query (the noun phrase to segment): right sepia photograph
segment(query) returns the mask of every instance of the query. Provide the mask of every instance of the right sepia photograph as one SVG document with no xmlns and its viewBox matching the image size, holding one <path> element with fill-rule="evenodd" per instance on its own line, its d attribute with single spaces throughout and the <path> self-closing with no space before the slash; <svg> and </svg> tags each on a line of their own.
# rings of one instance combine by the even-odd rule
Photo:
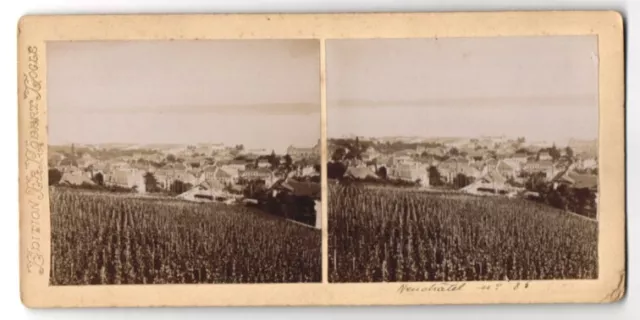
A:
<svg viewBox="0 0 640 320">
<path fill-rule="evenodd" d="M 598 279 L 598 45 L 596 36 L 540 36 L 524 37 L 404 39 L 350 39 L 326 41 L 327 116 L 328 248 L 329 281 L 333 283 L 582 279 Z"/>
</svg>

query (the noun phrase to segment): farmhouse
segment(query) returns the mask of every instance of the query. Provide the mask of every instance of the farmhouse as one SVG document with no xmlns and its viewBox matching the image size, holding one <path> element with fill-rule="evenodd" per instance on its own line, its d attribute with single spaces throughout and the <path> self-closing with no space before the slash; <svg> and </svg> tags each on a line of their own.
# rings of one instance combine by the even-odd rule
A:
<svg viewBox="0 0 640 320">
<path fill-rule="evenodd" d="M 378 177 L 377 175 L 367 168 L 365 167 L 348 167 L 344 175 L 344 177 L 355 179 L 361 179 L 359 180 L 370 178 L 377 179 Z"/>
<path fill-rule="evenodd" d="M 113 170 L 110 174 L 105 177 L 105 184 L 125 188 L 135 188 L 137 192 L 142 193 L 146 193 L 146 186 L 144 176 L 145 172 L 135 169 L 127 169 L 122 168 Z"/>
<path fill-rule="evenodd" d="M 400 164 L 392 168 L 390 175 L 396 178 L 407 181 L 414 182 L 419 181 L 421 186 L 429 186 L 429 177 L 427 167 L 428 166 L 420 165 Z"/>
<path fill-rule="evenodd" d="M 206 181 L 213 185 L 217 183 L 224 185 L 230 184 L 234 182 L 235 178 L 233 175 L 222 167 L 216 166 L 211 165 L 204 168 L 201 176 L 198 181 L 202 182 Z"/>
<path fill-rule="evenodd" d="M 472 194 L 476 194 L 480 195 L 484 194 L 497 195 L 507 195 L 518 190 L 516 188 L 509 186 L 506 182 L 507 179 L 500 174 L 497 170 L 490 171 L 467 186 L 461 189 L 461 191 Z"/>
<path fill-rule="evenodd" d="M 198 184 L 187 191 L 177 196 L 178 198 L 190 201 L 204 202 L 211 201 L 226 201 L 233 196 L 224 191 L 224 186 L 214 180 L 212 181 L 205 181 Z"/>
<path fill-rule="evenodd" d="M 168 169 L 163 168 L 156 170 L 154 173 L 154 177 L 156 180 L 157 184 L 160 188 L 168 190 L 173 180 L 173 169 Z"/>
<path fill-rule="evenodd" d="M 452 158 L 447 160 L 440 163 L 437 167 L 440 174 L 441 178 L 444 182 L 452 182 L 455 177 L 459 174 L 462 174 L 466 176 L 475 178 L 480 177 L 481 173 L 476 167 L 472 166 L 466 161 L 461 159 Z"/>
<path fill-rule="evenodd" d="M 193 185 L 197 183 L 197 179 L 196 176 L 192 173 L 185 171 L 175 171 L 173 178 L 176 180 L 182 181 L 183 183 L 187 183 Z"/>
<path fill-rule="evenodd" d="M 90 179 L 90 177 L 83 173 L 79 171 L 75 171 L 77 172 L 64 172 L 59 182 L 59 184 L 76 186 L 85 185 L 92 185 L 96 184 Z"/>
<path fill-rule="evenodd" d="M 584 174 L 578 173 L 572 170 L 567 170 L 557 174 L 551 181 L 554 189 L 561 185 L 566 185 L 575 188 L 580 189 L 585 188 L 597 192 L 598 186 L 598 176 L 591 174 Z"/>
</svg>

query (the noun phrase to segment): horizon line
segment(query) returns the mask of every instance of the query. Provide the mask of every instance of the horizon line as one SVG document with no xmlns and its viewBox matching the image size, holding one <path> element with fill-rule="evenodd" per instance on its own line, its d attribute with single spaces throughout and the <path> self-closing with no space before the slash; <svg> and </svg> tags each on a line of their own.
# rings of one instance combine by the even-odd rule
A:
<svg viewBox="0 0 640 320">
<path fill-rule="evenodd" d="M 551 96 L 547 97 L 525 96 L 489 97 L 469 97 L 465 98 L 453 97 L 440 98 L 418 99 L 388 100 L 348 99 L 327 99 L 327 106 L 342 108 L 356 108 L 397 107 L 461 107 L 465 108 L 488 107 L 500 108 L 521 106 L 524 107 L 556 107 L 563 104 L 567 107 L 581 107 L 585 104 L 598 102 L 598 94 L 586 94 L 582 95 Z"/>
<path fill-rule="evenodd" d="M 242 115 L 249 112 L 264 115 L 309 115 L 317 113 L 321 113 L 321 106 L 320 102 L 316 103 L 302 102 L 286 102 L 282 103 L 239 104 L 196 105 L 191 105 L 179 106 L 175 105 L 155 106 L 129 106 L 86 108 L 50 107 L 49 113 L 60 113 L 99 114 L 127 114 L 158 113 L 156 114 L 169 113 L 202 114 L 208 113 L 232 115 Z"/>
</svg>

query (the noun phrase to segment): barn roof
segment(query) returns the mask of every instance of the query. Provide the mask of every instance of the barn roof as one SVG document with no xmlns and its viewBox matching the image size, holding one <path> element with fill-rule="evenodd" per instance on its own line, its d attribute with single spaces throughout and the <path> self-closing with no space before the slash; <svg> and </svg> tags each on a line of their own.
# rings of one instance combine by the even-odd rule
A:
<svg viewBox="0 0 640 320">
<path fill-rule="evenodd" d="M 64 173 L 61 178 L 60 182 L 58 183 L 73 185 L 78 185 L 87 184 L 94 185 L 95 183 L 88 177 L 84 175 L 80 174 Z"/>
<path fill-rule="evenodd" d="M 507 180 L 504 176 L 503 176 L 496 170 L 489 170 L 485 175 L 481 177 L 481 179 L 490 183 L 504 184 Z"/>
<path fill-rule="evenodd" d="M 574 187 L 577 188 L 582 188 L 597 189 L 598 183 L 598 179 L 597 175 L 589 174 L 579 174 L 577 173 L 573 172 L 568 175 L 574 180 Z"/>
<path fill-rule="evenodd" d="M 578 173 L 574 171 L 564 171 L 557 174 L 551 181 L 558 182 L 563 182 L 567 183 L 571 185 L 575 188 L 581 188 L 596 189 L 598 185 L 598 179 L 597 175 L 589 174 L 584 174 Z"/>
<path fill-rule="evenodd" d="M 359 179 L 364 179 L 368 177 L 372 177 L 377 178 L 377 176 L 369 169 L 365 167 L 349 167 L 346 171 L 344 175 L 344 176 L 349 177 L 351 177 Z"/>
<path fill-rule="evenodd" d="M 321 197 L 321 186 L 319 183 L 305 182 L 301 182 L 290 179 L 284 182 L 279 186 L 290 191 L 293 195 L 300 196 L 306 196 L 318 199 Z"/>
</svg>

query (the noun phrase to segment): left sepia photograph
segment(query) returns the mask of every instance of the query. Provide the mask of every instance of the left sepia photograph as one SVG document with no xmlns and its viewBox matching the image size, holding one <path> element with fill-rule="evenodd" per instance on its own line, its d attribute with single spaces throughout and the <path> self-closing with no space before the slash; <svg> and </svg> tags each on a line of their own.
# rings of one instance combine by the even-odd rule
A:
<svg viewBox="0 0 640 320">
<path fill-rule="evenodd" d="M 161 41 L 58 41 L 46 43 L 47 71 L 48 165 L 51 223 L 51 252 L 50 285 L 243 283 L 291 283 L 322 282 L 320 148 L 321 128 L 320 45 L 318 40 L 169 40 Z"/>
</svg>

